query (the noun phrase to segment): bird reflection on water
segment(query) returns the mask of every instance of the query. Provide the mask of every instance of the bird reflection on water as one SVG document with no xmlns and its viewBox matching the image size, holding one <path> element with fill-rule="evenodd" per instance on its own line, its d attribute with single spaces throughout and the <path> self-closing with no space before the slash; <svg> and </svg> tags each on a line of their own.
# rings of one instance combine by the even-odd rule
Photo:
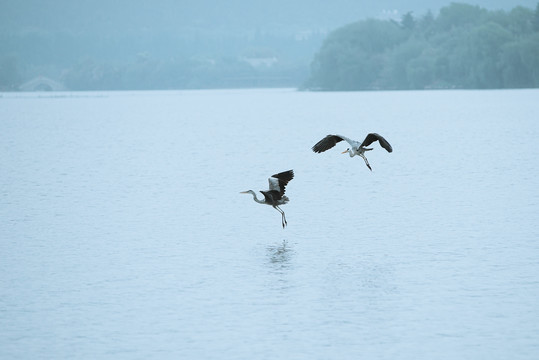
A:
<svg viewBox="0 0 539 360">
<path fill-rule="evenodd" d="M 270 263 L 275 265 L 281 269 L 290 267 L 290 263 L 294 253 L 293 249 L 288 244 L 287 240 L 283 240 L 283 242 L 279 245 L 273 245 L 267 247 L 267 252 Z"/>
</svg>

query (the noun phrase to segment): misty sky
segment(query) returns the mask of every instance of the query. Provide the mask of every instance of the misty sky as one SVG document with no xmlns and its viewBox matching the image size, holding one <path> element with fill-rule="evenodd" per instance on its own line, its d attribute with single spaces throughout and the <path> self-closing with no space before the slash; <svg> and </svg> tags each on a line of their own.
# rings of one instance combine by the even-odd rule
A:
<svg viewBox="0 0 539 360">
<path fill-rule="evenodd" d="M 56 0 L 51 2 L 39 0 L 0 0 L 0 28 L 3 32 L 15 28 L 45 28 L 51 30 L 75 30 L 84 31 L 88 29 L 98 32 L 125 31 L 163 31 L 196 27 L 211 28 L 215 30 L 230 31 L 245 29 L 274 30 L 292 28 L 316 29 L 321 28 L 333 28 L 368 17 L 383 17 L 392 14 L 398 17 L 411 10 L 419 16 L 429 9 L 436 13 L 440 7 L 450 4 L 450 0 L 410 0 L 406 1 L 392 0 L 368 1 L 346 0 L 321 1 L 301 0 L 275 0 L 271 1 L 253 0 L 231 0 L 218 2 L 211 0 L 183 1 L 167 0 Z M 476 0 L 463 2 L 492 9 L 510 9 L 518 5 L 535 8 L 538 0 Z"/>
</svg>

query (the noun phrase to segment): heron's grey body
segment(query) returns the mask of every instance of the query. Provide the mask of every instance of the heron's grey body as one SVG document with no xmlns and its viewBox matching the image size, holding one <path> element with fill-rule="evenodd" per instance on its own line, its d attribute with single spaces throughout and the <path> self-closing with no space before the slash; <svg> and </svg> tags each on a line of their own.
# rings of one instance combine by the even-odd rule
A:
<svg viewBox="0 0 539 360">
<path fill-rule="evenodd" d="M 283 205 L 289 202 L 289 198 L 284 195 L 286 186 L 290 180 L 292 180 L 294 176 L 293 170 L 287 171 L 272 175 L 268 180 L 269 184 L 269 190 L 263 191 L 259 191 L 264 195 L 264 199 L 258 199 L 255 192 L 252 190 L 245 191 L 241 193 L 249 193 L 253 195 L 253 200 L 259 203 L 263 204 L 270 205 L 281 213 L 282 217 L 282 223 L 283 229 L 287 224 L 287 223 L 284 211 L 278 205 Z"/>
<path fill-rule="evenodd" d="M 369 133 L 361 143 L 359 142 L 340 135 L 328 135 L 313 146 L 312 150 L 317 153 L 320 153 L 332 148 L 339 142 L 343 140 L 347 141 L 349 143 L 350 147 L 342 153 L 348 152 L 351 158 L 352 157 L 357 155 L 363 158 L 368 168 L 372 171 L 372 169 L 364 153 L 373 150 L 373 148 L 366 148 L 371 144 L 377 140 L 383 148 L 392 153 L 392 147 L 386 139 L 377 133 Z"/>
</svg>

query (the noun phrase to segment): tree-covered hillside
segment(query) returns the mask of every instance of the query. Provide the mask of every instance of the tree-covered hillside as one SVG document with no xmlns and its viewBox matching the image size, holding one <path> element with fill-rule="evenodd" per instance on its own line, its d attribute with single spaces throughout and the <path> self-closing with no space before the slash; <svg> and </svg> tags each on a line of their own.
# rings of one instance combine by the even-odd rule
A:
<svg viewBox="0 0 539 360">
<path fill-rule="evenodd" d="M 454 3 L 441 9 L 436 17 L 430 12 L 416 18 L 412 13 L 405 14 L 400 22 L 370 19 L 353 23 L 338 29 L 329 35 L 311 64 L 311 76 L 306 85 L 309 89 L 330 90 L 458 88 L 520 88 L 539 87 L 539 3 L 535 9 L 516 7 L 509 11 L 490 11 L 479 7 L 461 3 Z"/>
<path fill-rule="evenodd" d="M 70 90 L 180 89 L 189 88 L 258 87 L 299 87 L 312 74 L 309 86 L 313 88 L 337 89 L 453 87 L 534 86 L 530 79 L 530 64 L 538 63 L 530 51 L 537 43 L 533 28 L 535 0 L 473 0 L 476 4 L 500 11 L 492 11 L 472 6 L 454 4 L 444 8 L 448 0 L 379 0 L 373 3 L 352 0 L 318 1 L 304 0 L 286 1 L 238 0 L 223 2 L 210 1 L 146 0 L 18 0 L 0 2 L 0 92 L 47 88 L 49 83 L 55 82 Z M 503 42 L 498 58 L 478 63 L 477 58 Z M 377 19 L 358 22 L 327 34 L 343 24 L 370 17 Z M 490 76 L 490 72 L 502 66 L 501 80 Z M 319 49 L 311 74 L 309 65 Z M 517 4 L 524 4 L 531 9 L 520 7 L 510 11 Z M 418 17 L 429 9 L 433 12 Z M 483 82 L 476 86 L 476 78 Z M 44 77 L 48 83 L 39 83 Z"/>
</svg>

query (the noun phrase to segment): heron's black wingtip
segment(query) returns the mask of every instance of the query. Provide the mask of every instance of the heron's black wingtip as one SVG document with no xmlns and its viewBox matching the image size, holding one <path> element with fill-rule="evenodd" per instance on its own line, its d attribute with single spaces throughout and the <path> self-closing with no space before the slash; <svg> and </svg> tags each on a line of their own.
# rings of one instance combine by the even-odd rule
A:
<svg viewBox="0 0 539 360">
<path fill-rule="evenodd" d="M 311 149 L 314 153 L 321 153 L 325 151 L 329 148 L 332 147 L 326 144 L 325 139 L 322 139 L 322 140 L 315 144 Z"/>
<path fill-rule="evenodd" d="M 285 181 L 286 183 L 294 178 L 294 173 L 293 169 L 286 171 L 276 174 L 272 175 L 271 177 L 278 179 L 282 181 Z"/>
</svg>

